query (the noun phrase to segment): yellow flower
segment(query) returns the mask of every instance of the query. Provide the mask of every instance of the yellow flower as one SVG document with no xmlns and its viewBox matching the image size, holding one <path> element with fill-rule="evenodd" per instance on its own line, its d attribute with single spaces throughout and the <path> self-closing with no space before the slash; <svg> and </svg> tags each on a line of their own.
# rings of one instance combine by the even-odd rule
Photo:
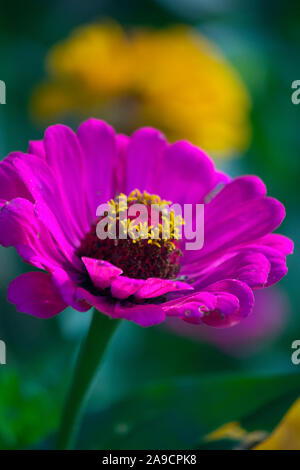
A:
<svg viewBox="0 0 300 470">
<path fill-rule="evenodd" d="M 117 25 L 112 23 L 83 26 L 75 31 L 70 38 L 55 46 L 47 57 L 46 64 L 48 79 L 35 90 L 32 103 L 33 112 L 39 119 L 50 120 L 57 117 L 77 115 L 81 118 L 92 114 L 110 121 L 121 131 L 129 132 L 142 125 L 151 125 L 161 128 L 170 140 L 187 139 L 217 156 L 234 154 L 245 149 L 249 140 L 249 127 L 248 118 L 250 102 L 247 92 L 239 77 L 212 44 L 196 32 L 180 26 L 172 27 L 162 30 L 135 30 L 127 34 Z"/>
<path fill-rule="evenodd" d="M 267 433 L 264 431 L 256 431 L 248 432 L 237 422 L 228 423 L 222 426 L 207 436 L 205 440 L 208 442 L 229 439 L 237 442 L 236 448 L 251 448 L 254 450 L 300 450 L 300 398 L 298 398 L 272 433 L 267 438 Z M 254 443 L 261 442 L 258 444 Z"/>
<path fill-rule="evenodd" d="M 293 405 L 273 432 L 270 437 L 257 446 L 256 445 L 255 450 L 300 450 L 300 397 Z"/>
<path fill-rule="evenodd" d="M 221 440 L 228 439 L 232 441 L 236 441 L 235 449 L 248 449 L 252 448 L 255 443 L 259 442 L 266 437 L 267 433 L 264 431 L 256 431 L 248 432 L 241 427 L 240 423 L 236 422 L 230 422 L 220 427 L 205 437 L 205 441 L 210 442 Z"/>
</svg>

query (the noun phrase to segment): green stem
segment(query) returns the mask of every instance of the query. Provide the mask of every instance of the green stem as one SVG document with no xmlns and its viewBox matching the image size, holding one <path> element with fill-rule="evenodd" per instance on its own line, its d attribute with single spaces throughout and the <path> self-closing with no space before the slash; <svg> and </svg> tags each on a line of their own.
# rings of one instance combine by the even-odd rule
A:
<svg viewBox="0 0 300 470">
<path fill-rule="evenodd" d="M 61 424 L 57 440 L 57 449 L 68 449 L 72 448 L 79 428 L 80 420 L 94 378 L 106 349 L 113 334 L 119 324 L 119 320 L 113 320 L 95 309 L 91 322 L 88 333 L 81 347 L 75 368 L 73 379 L 63 412 Z"/>
</svg>

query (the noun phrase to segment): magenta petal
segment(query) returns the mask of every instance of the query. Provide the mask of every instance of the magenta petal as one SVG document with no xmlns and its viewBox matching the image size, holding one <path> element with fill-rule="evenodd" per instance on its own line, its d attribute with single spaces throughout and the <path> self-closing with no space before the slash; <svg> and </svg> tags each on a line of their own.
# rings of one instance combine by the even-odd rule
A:
<svg viewBox="0 0 300 470">
<path fill-rule="evenodd" d="M 215 177 L 216 179 L 215 184 L 216 182 L 216 186 L 219 185 L 223 185 L 229 183 L 231 181 L 231 177 L 225 173 L 220 171 L 216 171 Z"/>
<path fill-rule="evenodd" d="M 159 171 L 164 152 L 168 145 L 165 138 L 162 133 L 155 129 L 149 127 L 137 130 L 132 136 L 128 147 L 127 158 L 127 186 L 126 191 L 128 194 L 135 189 L 145 190 L 151 193 L 158 194 L 156 193 L 157 185 L 157 181 L 159 177 Z"/>
<path fill-rule="evenodd" d="M 255 304 L 252 313 L 237 325 L 231 328 L 221 329 L 212 328 L 203 324 L 198 328 L 183 322 L 178 318 L 171 318 L 167 319 L 167 326 L 171 328 L 175 333 L 197 341 L 210 343 L 229 354 L 233 354 L 239 357 L 252 353 L 267 344 L 278 335 L 286 324 L 289 316 L 289 304 L 283 292 L 273 288 L 260 290 L 255 292 Z"/>
<path fill-rule="evenodd" d="M 236 296 L 231 294 L 227 292 L 222 292 L 222 293 L 216 295 L 216 304 L 215 311 L 221 312 L 225 317 L 234 315 L 239 309 L 240 303 L 239 305 L 239 300 Z M 210 320 L 211 322 L 211 317 Z"/>
<path fill-rule="evenodd" d="M 264 255 L 260 253 L 249 253 L 242 253 L 240 256 L 241 259 L 237 259 L 240 264 L 237 264 L 236 268 L 236 275 L 234 276 L 227 274 L 227 277 L 231 278 L 232 277 L 245 283 L 249 286 L 253 288 L 263 287 L 267 282 L 269 274 L 271 268 L 270 263 Z"/>
<path fill-rule="evenodd" d="M 131 139 L 126 135 L 122 134 L 118 134 L 116 139 L 117 149 L 117 157 L 115 169 L 113 177 L 113 182 L 114 194 L 126 193 L 127 189 L 127 184 L 126 180 L 127 174 L 126 170 L 127 164 L 127 160 L 128 146 Z"/>
<path fill-rule="evenodd" d="M 252 288 L 263 287 L 267 282 L 271 267 L 270 263 L 266 256 L 261 253 L 255 252 L 249 248 L 235 254 L 233 254 L 222 262 L 213 264 L 210 269 L 204 269 L 202 274 L 201 271 L 196 278 L 195 275 L 195 282 L 193 285 L 196 289 L 201 288 L 218 281 L 228 278 L 236 279 L 244 282 Z M 192 273 L 194 269 L 192 267 L 191 272 Z"/>
<path fill-rule="evenodd" d="M 259 253 L 266 257 L 270 264 L 270 268 L 268 278 L 264 286 L 265 287 L 272 285 L 279 281 L 282 277 L 286 275 L 287 271 L 286 260 L 286 256 L 276 249 L 272 248 L 268 246 L 260 245 L 252 244 L 254 245 L 248 245 L 248 250 L 252 249 L 253 255 L 256 253 Z"/>
<path fill-rule="evenodd" d="M 22 258 L 27 262 L 37 267 L 52 270 L 55 266 L 64 265 L 68 265 L 67 260 L 58 249 L 44 224 L 37 219 L 34 209 L 34 206 L 29 200 L 18 198 L 11 201 L 4 206 L 0 213 L 0 244 L 6 247 L 14 246 Z"/>
<path fill-rule="evenodd" d="M 92 220 L 88 214 L 86 200 L 86 192 L 87 188 L 85 180 L 85 161 L 81 147 L 76 134 L 69 128 L 63 125 L 55 125 L 49 127 L 45 132 L 44 141 L 47 163 L 55 175 L 59 194 L 64 204 L 65 208 L 67 214 L 72 214 L 72 218 L 77 222 L 74 228 L 78 230 L 79 237 L 88 232 Z"/>
<path fill-rule="evenodd" d="M 195 262 L 198 266 L 200 262 L 207 264 L 204 258 L 208 256 L 216 257 L 222 253 L 227 249 L 245 243 L 250 242 L 271 232 L 280 225 L 285 215 L 285 210 L 283 205 L 275 199 L 267 197 L 250 201 L 236 208 L 234 202 L 232 202 L 232 209 L 219 218 L 207 220 L 205 210 L 205 224 L 204 245 L 202 249 L 198 251 L 191 251 L 186 253 L 184 262 Z"/>
<path fill-rule="evenodd" d="M 131 296 L 132 295 L 144 285 L 146 281 L 141 279 L 135 279 L 124 276 L 119 276 L 113 280 L 111 286 L 111 293 L 114 298 L 121 299 L 125 299 Z"/>
<path fill-rule="evenodd" d="M 240 205 L 244 204 L 248 201 L 261 198 L 266 195 L 266 188 L 261 179 L 255 176 L 243 176 L 234 179 L 223 188 L 211 201 L 205 208 L 205 218 L 207 223 L 211 220 L 213 221 L 225 218 Z"/>
<path fill-rule="evenodd" d="M 225 327 L 233 326 L 240 321 L 239 312 L 239 302 L 238 298 L 233 295 L 226 293 L 221 293 L 216 296 L 216 307 L 212 312 L 208 312 L 207 316 L 203 319 L 203 323 L 213 327 Z"/>
<path fill-rule="evenodd" d="M 14 154 L 15 158 L 14 163 L 18 171 L 34 198 L 35 202 L 35 211 L 39 220 L 41 220 L 51 233 L 54 239 L 67 258 L 79 268 L 81 267 L 79 261 L 74 255 L 75 247 L 80 241 L 81 237 L 78 233 L 80 230 L 77 224 L 76 214 L 68 211 L 63 202 L 59 196 L 56 180 L 53 173 L 48 165 L 40 158 L 33 155 L 26 155 L 19 152 Z"/>
<path fill-rule="evenodd" d="M 150 327 L 159 324 L 165 320 L 166 315 L 161 305 L 152 304 L 146 305 L 140 305 L 122 306 L 122 304 L 117 304 L 115 308 L 114 312 L 118 317 L 131 321 L 143 327 Z"/>
<path fill-rule="evenodd" d="M 43 140 L 34 140 L 36 141 L 31 141 L 29 142 L 28 153 L 33 154 L 42 158 L 45 159 L 46 157 L 45 149 Z"/>
<path fill-rule="evenodd" d="M 287 260 L 283 259 L 276 258 L 272 264 L 271 267 L 270 273 L 268 277 L 268 279 L 264 287 L 268 287 L 273 285 L 280 281 L 287 273 L 288 269 L 286 265 L 286 261 Z"/>
<path fill-rule="evenodd" d="M 244 318 L 250 314 L 254 304 L 254 296 L 251 288 L 241 281 L 229 280 L 220 281 L 206 288 L 207 291 L 216 294 L 217 302 L 215 310 L 203 317 L 203 322 L 208 325 L 216 327 L 227 327 L 232 326 L 240 322 Z"/>
<path fill-rule="evenodd" d="M 86 268 L 95 287 L 102 289 L 104 289 L 110 286 L 113 280 L 117 277 L 121 275 L 122 270 L 108 262 L 103 260 L 98 260 L 86 257 L 82 257 L 82 260 Z"/>
<path fill-rule="evenodd" d="M 174 203 L 199 203 L 203 202 L 205 197 L 217 184 L 218 177 L 211 159 L 200 149 L 185 141 L 179 141 L 169 146 L 167 150 L 165 151 L 159 176 L 159 182 L 156 193 L 162 197 Z"/>
<path fill-rule="evenodd" d="M 60 268 L 56 268 L 52 275 L 53 282 L 57 287 L 64 301 L 73 308 L 81 312 L 84 312 L 90 309 L 90 305 L 83 300 L 78 300 L 76 294 L 77 294 L 78 284 L 80 281 L 79 279 L 73 280 L 67 272 Z"/>
<path fill-rule="evenodd" d="M 31 195 L 18 172 L 18 171 L 14 164 L 14 156 L 15 155 L 11 154 L 4 159 L 4 160 L 0 162 L 0 200 L 2 200 L 2 207 L 4 201 L 9 201 L 15 198 L 20 197 L 33 201 L 33 199 Z"/>
<path fill-rule="evenodd" d="M 205 323 L 211 326 L 220 327 L 220 315 L 222 319 L 226 316 L 231 316 L 237 312 L 239 308 L 239 301 L 234 295 L 226 293 L 222 293 L 222 294 L 215 296 L 215 304 L 212 309 L 208 309 L 206 305 L 200 305 L 196 302 L 187 303 L 185 306 L 185 314 L 182 318 L 185 322 L 195 324 Z"/>
<path fill-rule="evenodd" d="M 285 236 L 280 234 L 275 233 L 271 233 L 263 237 L 255 242 L 256 244 L 260 244 L 275 249 L 284 255 L 288 255 L 293 253 L 294 249 L 294 244 L 292 240 Z"/>
<path fill-rule="evenodd" d="M 203 291 L 188 295 L 182 298 L 165 303 L 164 308 L 168 316 L 178 316 L 190 323 L 194 323 L 198 324 L 202 322 L 210 326 L 222 328 L 232 326 L 238 323 L 251 312 L 254 302 L 254 298 L 252 290 L 245 284 L 239 281 L 229 279 L 223 281 L 217 282 L 209 286 Z"/>
<path fill-rule="evenodd" d="M 215 327 L 224 327 L 226 324 L 220 323 L 220 319 L 224 321 L 224 320 L 229 318 L 231 323 L 234 315 L 238 313 L 239 309 L 239 302 L 238 298 L 231 294 L 225 292 L 215 296 L 215 301 L 216 301 L 214 309 L 210 311 L 208 309 L 204 314 L 202 319 L 202 323 Z M 193 318 L 188 316 L 183 320 L 189 323 L 195 323 L 199 324 L 200 322 Z"/>
<path fill-rule="evenodd" d="M 116 138 L 114 129 L 103 121 L 97 119 L 91 118 L 80 125 L 77 131 L 77 135 L 83 151 L 84 156 L 85 174 L 86 179 L 85 184 L 87 191 L 87 197 L 89 205 L 89 213 L 91 220 L 95 219 L 97 206 L 115 196 L 115 191 L 113 187 L 113 174 L 117 161 L 117 157 Z"/>
<path fill-rule="evenodd" d="M 193 290 L 193 287 L 183 282 L 164 279 L 156 278 L 148 278 L 143 285 L 134 295 L 136 299 L 144 299 L 157 297 L 162 295 L 168 292 L 182 291 L 189 290 Z"/>
<path fill-rule="evenodd" d="M 7 295 L 8 301 L 16 305 L 17 310 L 20 312 L 29 314 L 44 319 L 53 317 L 65 309 L 67 306 L 61 297 L 57 289 L 54 285 L 49 274 L 41 272 L 28 272 L 18 277 L 9 285 Z"/>
<path fill-rule="evenodd" d="M 172 301 L 167 303 L 164 307 L 168 316 L 176 316 L 181 318 L 190 323 L 198 324 L 202 322 L 202 318 L 206 313 L 214 310 L 216 305 L 216 299 L 215 295 L 210 293 L 204 292 L 199 292 L 184 297 L 184 298 Z"/>
<path fill-rule="evenodd" d="M 100 312 L 108 315 L 114 319 L 125 319 L 138 324 L 143 327 L 149 327 L 160 323 L 165 320 L 166 314 L 160 305 L 138 305 L 130 304 L 122 305 L 121 303 L 113 304 L 108 301 L 107 298 L 100 296 L 96 296 L 87 291 L 86 289 L 78 288 L 77 291 L 77 298 L 81 300 L 83 299 Z"/>
</svg>

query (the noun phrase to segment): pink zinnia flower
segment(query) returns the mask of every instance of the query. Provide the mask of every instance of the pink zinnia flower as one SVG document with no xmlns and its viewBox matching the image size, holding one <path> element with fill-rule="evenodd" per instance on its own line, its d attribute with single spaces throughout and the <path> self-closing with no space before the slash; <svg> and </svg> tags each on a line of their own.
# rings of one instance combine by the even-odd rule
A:
<svg viewBox="0 0 300 470">
<path fill-rule="evenodd" d="M 146 327 L 159 323 L 169 316 L 178 317 L 187 322 L 222 327 L 234 325 L 251 312 L 254 301 L 253 291 L 274 284 L 286 274 L 286 255 L 292 252 L 292 242 L 284 236 L 271 233 L 283 220 L 285 213 L 283 204 L 267 196 L 264 184 L 256 176 L 246 176 L 233 179 L 215 170 L 213 163 L 203 151 L 184 140 L 170 145 L 160 132 L 151 128 L 140 129 L 130 137 L 115 134 L 114 130 L 102 121 L 91 119 L 81 124 L 76 134 L 66 126 L 56 125 L 47 129 L 43 141 L 30 142 L 28 153 L 13 152 L 0 165 L 0 243 L 5 246 L 14 246 L 21 257 L 28 263 L 43 270 L 23 274 L 11 283 L 8 290 L 8 300 L 16 305 L 18 310 L 42 318 L 52 317 L 69 306 L 80 311 L 87 311 L 92 306 L 113 318 L 125 318 Z M 205 232 L 203 249 L 195 251 L 185 249 L 185 240 L 176 241 L 171 249 L 164 243 L 145 245 L 131 241 L 100 241 L 95 232 L 96 208 L 121 193 L 128 195 L 136 189 L 181 204 L 205 203 Z M 221 184 L 222 190 L 215 192 Z"/>
</svg>

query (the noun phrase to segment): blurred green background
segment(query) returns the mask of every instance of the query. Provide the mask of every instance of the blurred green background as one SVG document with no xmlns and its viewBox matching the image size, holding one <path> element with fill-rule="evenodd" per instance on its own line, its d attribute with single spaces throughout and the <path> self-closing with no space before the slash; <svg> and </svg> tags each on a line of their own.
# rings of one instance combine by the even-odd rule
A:
<svg viewBox="0 0 300 470">
<path fill-rule="evenodd" d="M 260 0 L 245 2 L 234 0 L 129 0 L 125 2 L 114 0 L 59 0 L 45 1 L 29 0 L 25 2 L 0 1 L 0 79 L 5 81 L 7 88 L 7 105 L 0 105 L 0 160 L 12 150 L 26 151 L 28 140 L 41 138 L 43 132 L 29 117 L 28 102 L 33 88 L 44 76 L 44 58 L 51 46 L 68 35 L 78 25 L 104 18 L 113 18 L 124 26 L 141 25 L 160 27 L 176 23 L 190 24 L 217 44 L 227 59 L 236 67 L 248 88 L 253 102 L 251 114 L 252 138 L 250 147 L 243 158 L 222 162 L 221 168 L 233 175 L 252 173 L 259 175 L 266 182 L 269 194 L 281 200 L 286 205 L 287 217 L 280 231 L 295 240 L 295 254 L 288 259 L 289 273 L 279 284 L 286 301 L 286 318 L 279 334 L 271 340 L 267 340 L 247 354 L 229 354 L 210 344 L 181 337 L 166 328 L 143 328 L 125 322 L 114 339 L 96 383 L 84 422 L 79 444 L 83 448 L 171 448 L 175 449 L 205 447 L 202 436 L 228 421 L 241 420 L 248 429 L 271 430 L 300 393 L 300 367 L 291 364 L 291 342 L 300 338 L 299 285 L 300 272 L 297 245 L 300 235 L 299 201 L 300 195 L 300 107 L 291 103 L 292 82 L 300 78 L 300 5 L 298 1 Z M 7 343 L 7 365 L 0 365 L 0 449 L 50 448 L 59 419 L 62 403 L 69 381 L 75 354 L 88 326 L 90 315 L 67 310 L 56 318 L 42 321 L 19 313 L 5 300 L 8 282 L 29 268 L 18 259 L 13 250 L 0 248 L 0 338 Z"/>
</svg>

